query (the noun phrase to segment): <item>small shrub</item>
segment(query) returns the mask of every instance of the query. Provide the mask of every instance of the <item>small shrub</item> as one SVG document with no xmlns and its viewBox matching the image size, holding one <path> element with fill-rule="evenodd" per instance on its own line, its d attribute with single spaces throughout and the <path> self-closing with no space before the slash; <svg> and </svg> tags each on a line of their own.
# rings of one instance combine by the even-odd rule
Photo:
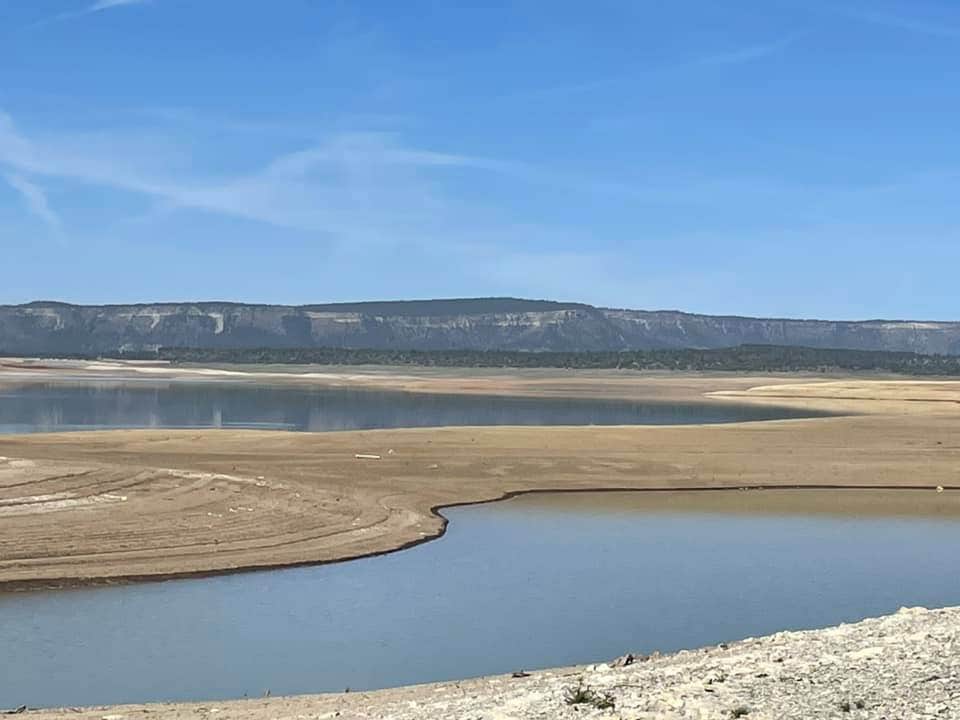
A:
<svg viewBox="0 0 960 720">
<path fill-rule="evenodd" d="M 750 714 L 750 709 L 745 706 L 741 706 L 731 710 L 730 713 L 731 718 L 735 720 L 746 716 Z"/>
<path fill-rule="evenodd" d="M 588 704 L 592 698 L 592 692 L 588 687 L 584 687 L 581 681 L 576 688 L 567 688 L 564 692 L 564 702 L 568 705 Z"/>
<path fill-rule="evenodd" d="M 564 693 L 564 702 L 568 705 L 578 705 L 585 704 L 590 705 L 598 709 L 613 709 L 615 706 L 615 701 L 611 694 L 605 693 L 599 693 L 588 686 L 585 686 L 581 679 L 576 688 L 568 688 Z"/>
</svg>

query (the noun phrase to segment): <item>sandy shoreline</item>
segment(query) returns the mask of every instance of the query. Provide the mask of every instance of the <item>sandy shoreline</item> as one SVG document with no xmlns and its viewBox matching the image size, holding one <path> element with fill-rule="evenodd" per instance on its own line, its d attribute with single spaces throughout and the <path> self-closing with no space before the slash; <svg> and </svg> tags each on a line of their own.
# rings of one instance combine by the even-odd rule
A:
<svg viewBox="0 0 960 720">
<path fill-rule="evenodd" d="M 725 401 L 765 403 L 852 414 L 834 417 L 701 426 L 535 427 L 471 427 L 306 433 L 230 430 L 143 430 L 0 436 L 0 589 L 6 590 L 153 579 L 338 561 L 388 552 L 439 537 L 446 525 L 437 508 L 492 500 L 531 491 L 777 488 L 781 487 L 960 488 L 960 383 L 817 378 L 687 375 L 649 376 L 602 373 L 560 373 L 488 373 L 483 377 L 420 377 L 420 386 L 526 392 L 587 397 L 629 397 L 687 402 L 720 395 Z M 30 370 L 52 380 L 64 371 Z M 392 376 L 378 371 L 377 386 L 384 387 Z M 395 384 L 408 387 L 409 377 L 401 374 Z M 379 460 L 356 458 L 357 454 L 380 456 Z M 0 373 L 0 383 L 14 381 Z"/>
<path fill-rule="evenodd" d="M 108 361 L 36 360 L 0 357 L 0 385 L 52 382 L 72 383 L 101 382 L 177 382 L 263 384 L 278 386 L 308 386 L 442 394 L 466 394 L 642 400 L 672 402 L 702 402 L 709 394 L 717 402 L 739 402 L 737 394 L 759 386 L 847 380 L 896 383 L 905 387 L 913 383 L 896 375 L 865 374 L 856 376 L 814 373 L 798 373 L 781 375 L 759 374 L 655 371 L 469 368 L 447 368 L 376 366 L 221 365 L 205 367 L 138 362 Z M 922 380 L 923 385 L 939 381 Z M 800 397 L 794 397 L 792 403 L 800 403 Z M 947 383 L 960 381 L 943 379 Z"/>
</svg>

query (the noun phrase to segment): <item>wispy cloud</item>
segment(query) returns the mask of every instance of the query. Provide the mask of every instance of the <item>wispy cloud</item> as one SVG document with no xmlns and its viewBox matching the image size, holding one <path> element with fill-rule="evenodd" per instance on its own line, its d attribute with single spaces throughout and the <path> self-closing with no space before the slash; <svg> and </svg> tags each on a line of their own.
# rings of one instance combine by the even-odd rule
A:
<svg viewBox="0 0 960 720">
<path fill-rule="evenodd" d="M 960 27 L 952 25 L 929 21 L 905 16 L 872 11 L 844 10 L 843 14 L 866 23 L 926 36 L 953 40 L 960 39 Z"/>
<path fill-rule="evenodd" d="M 498 205 L 484 189 L 509 183 L 523 192 L 524 186 L 540 186 L 580 198 L 600 195 L 646 199 L 662 193 L 674 198 L 677 188 L 623 183 L 510 160 L 439 151 L 405 143 L 398 134 L 379 132 L 333 132 L 304 147 L 266 157 L 260 164 L 246 170 L 221 173 L 199 171 L 191 155 L 189 138 L 133 134 L 121 131 L 78 135 L 32 131 L 20 128 L 11 117 L 0 111 L 0 168 L 41 185 L 48 178 L 140 196 L 152 206 L 146 215 L 154 217 L 184 210 L 198 211 L 305 233 L 337 244 L 371 248 L 403 243 L 436 247 L 467 243 L 472 236 L 482 245 L 495 238 L 498 245 L 508 246 L 542 232 L 541 244 L 548 245 L 557 232 L 532 229 L 518 216 Z M 36 214 L 43 213 L 41 198 L 34 193 Z M 692 192 L 690 182 L 682 185 L 684 196 Z M 473 173 L 475 182 L 463 182 L 466 173 Z M 53 226 L 55 216 L 46 215 Z"/>
<path fill-rule="evenodd" d="M 924 36 L 953 40 L 960 39 L 960 20 L 956 15 L 936 17 L 929 14 L 923 15 L 918 12 L 909 12 L 904 9 L 909 8 L 913 11 L 918 11 L 920 3 L 914 5 L 906 4 L 901 11 L 894 11 L 879 9 L 864 3 L 843 2 L 814 3 L 797 1 L 790 4 L 819 15 L 845 19 L 861 23 Z"/>
<path fill-rule="evenodd" d="M 30 28 L 37 28 L 65 21 L 76 19 L 114 9 L 130 6 L 150 4 L 154 0 L 99 0 L 77 10 L 69 11 L 44 19 L 32 24 Z"/>
<path fill-rule="evenodd" d="M 661 223 L 664 214 L 690 208 L 709 217 L 724 217 L 730 207 L 750 207 L 755 222 L 832 221 L 875 206 L 901 207 L 950 184 L 943 178 L 904 182 L 902 187 L 793 183 L 783 176 L 717 177 L 665 167 L 629 170 L 626 177 L 604 177 L 515 160 L 440 151 L 405 142 L 399 134 L 378 132 L 331 132 L 306 145 L 257 155 L 262 159 L 241 169 L 205 170 L 194 151 L 196 140 L 175 127 L 169 135 L 130 129 L 81 134 L 21 128 L 0 110 L 0 183 L 5 171 L 34 214 L 53 228 L 61 225 L 41 189 L 51 180 L 110 190 L 146 200 L 147 215 L 198 212 L 290 230 L 337 247 L 354 246 L 368 251 L 401 245 L 436 248 L 476 243 L 479 256 L 493 245 L 503 252 L 512 247 L 573 248 L 591 244 L 590 231 L 579 220 L 571 224 L 563 207 L 569 202 L 634 208 L 640 225 Z M 537 212 L 504 198 L 521 197 L 535 187 L 554 192 L 556 214 Z M 119 223 L 144 214 L 138 203 L 117 203 L 117 207 L 133 207 L 128 217 L 113 217 Z M 567 257 L 556 267 L 577 265 L 576 258 Z M 291 148 L 285 139 L 275 147 Z"/>
<path fill-rule="evenodd" d="M 62 231 L 62 223 L 60 218 L 51 207 L 45 192 L 42 188 L 21 175 L 9 171 L 3 176 L 7 183 L 22 196 L 28 210 L 46 224 L 48 228 L 59 236 Z"/>
<path fill-rule="evenodd" d="M 634 205 L 711 208 L 764 198 L 772 206 L 806 207 L 812 213 L 865 199 L 852 196 L 851 188 L 795 186 L 772 178 L 719 178 L 660 170 L 631 175 L 630 181 L 575 173 L 560 168 L 424 148 L 405 143 L 398 134 L 378 132 L 334 132 L 300 148 L 265 156 L 257 166 L 226 172 L 198 171 L 189 138 L 115 131 L 84 134 L 28 132 L 18 127 L 10 116 L 0 111 L 0 169 L 41 184 L 48 178 L 139 195 L 166 214 L 180 210 L 201 211 L 370 246 L 400 240 L 450 242 L 454 236 L 464 243 L 469 229 L 482 237 L 531 236 L 527 229 L 518 230 L 524 218 L 496 203 L 501 193 L 487 193 L 484 188 L 507 185 L 523 193 L 525 185 L 557 190 L 558 197 L 629 199 Z M 45 212 L 41 203 L 34 203 L 38 216 Z M 548 227 L 552 221 L 538 219 L 537 223 Z M 476 182 L 463 182 L 468 172 Z M 551 228 L 549 236 L 555 238 L 558 230 Z"/>
<path fill-rule="evenodd" d="M 723 51 L 702 57 L 679 66 L 714 65 L 739 65 L 754 62 L 777 54 L 784 50 L 797 39 L 797 35 L 790 35 L 771 42 L 744 46 L 727 51 Z"/>
<path fill-rule="evenodd" d="M 531 98 L 540 98 L 586 92 L 619 85 L 642 78 L 654 76 L 664 73 L 714 66 L 736 66 L 756 62 L 780 53 L 797 40 L 798 34 L 791 34 L 769 42 L 740 46 L 662 65 L 639 69 L 631 73 L 623 72 L 604 76 L 596 80 L 553 86 L 510 95 L 511 100 L 518 97 Z"/>
<path fill-rule="evenodd" d="M 158 165 L 155 139 L 145 139 L 139 149 L 134 142 L 121 153 L 115 151 L 118 140 L 111 138 L 27 135 L 17 127 L 10 116 L 0 112 L 0 164 L 23 176 L 60 178 L 142 195 L 173 208 L 201 210 L 299 230 L 368 237 L 429 225 L 443 210 L 444 196 L 436 187 L 436 173 L 464 169 L 490 171 L 496 164 L 486 160 L 405 146 L 396 136 L 385 133 L 338 133 L 304 149 L 277 155 L 258 169 L 245 173 L 226 175 L 202 175 L 177 167 Z"/>
<path fill-rule="evenodd" d="M 99 0 L 88 7 L 85 12 L 92 13 L 119 7 L 131 5 L 144 4 L 151 1 L 149 0 Z"/>
</svg>

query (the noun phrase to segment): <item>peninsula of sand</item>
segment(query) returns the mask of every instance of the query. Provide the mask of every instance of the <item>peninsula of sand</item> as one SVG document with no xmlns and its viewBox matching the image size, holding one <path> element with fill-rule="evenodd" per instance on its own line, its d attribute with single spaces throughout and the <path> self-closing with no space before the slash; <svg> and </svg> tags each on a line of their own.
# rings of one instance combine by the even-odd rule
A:
<svg viewBox="0 0 960 720">
<path fill-rule="evenodd" d="M 279 372 L 171 368 L 135 365 L 3 361 L 0 383 L 154 377 L 362 386 L 416 391 L 611 398 L 680 402 L 761 403 L 835 413 L 828 417 L 719 425 L 582 427 L 471 427 L 308 433 L 236 430 L 137 430 L 0 436 L 0 591 L 154 579 L 338 561 L 391 551 L 438 537 L 444 530 L 443 506 L 492 500 L 530 491 L 625 490 L 774 490 L 778 488 L 922 488 L 946 490 L 943 502 L 957 502 L 960 476 L 960 382 L 892 379 L 566 372 L 558 371 L 461 373 L 382 370 Z"/>
</svg>

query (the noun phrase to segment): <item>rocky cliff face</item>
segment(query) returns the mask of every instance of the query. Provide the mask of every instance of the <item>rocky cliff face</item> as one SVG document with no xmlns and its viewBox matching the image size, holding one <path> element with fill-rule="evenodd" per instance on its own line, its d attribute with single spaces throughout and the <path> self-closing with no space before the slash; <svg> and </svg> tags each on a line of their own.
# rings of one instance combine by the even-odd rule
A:
<svg viewBox="0 0 960 720">
<path fill-rule="evenodd" d="M 50 354 L 150 351 L 160 347 L 241 348 L 258 347 L 343 347 L 385 349 L 480 349 L 577 351 L 670 348 L 718 348 L 750 343 L 850 349 L 912 351 L 922 353 L 960 354 L 960 323 L 885 321 L 843 322 L 707 316 L 668 311 L 613 310 L 579 304 L 492 298 L 488 299 L 340 304 L 291 307 L 224 303 L 190 303 L 113 306 L 82 306 L 45 302 L 0 307 L 0 352 Z"/>
</svg>

